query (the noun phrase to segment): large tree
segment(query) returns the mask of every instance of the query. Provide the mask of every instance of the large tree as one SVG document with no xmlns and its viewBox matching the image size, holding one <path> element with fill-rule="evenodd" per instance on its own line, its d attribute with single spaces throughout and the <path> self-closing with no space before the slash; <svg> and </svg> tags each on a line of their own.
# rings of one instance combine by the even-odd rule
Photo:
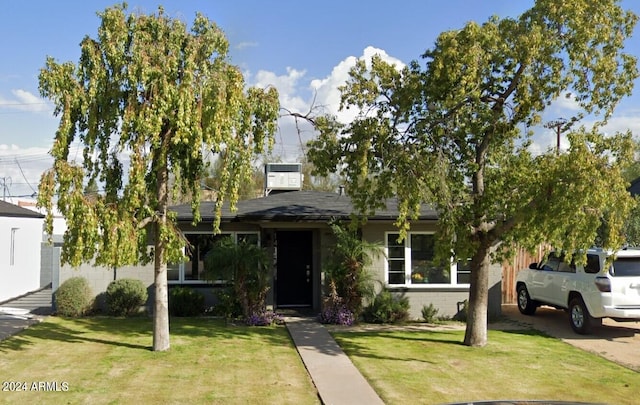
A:
<svg viewBox="0 0 640 405">
<path fill-rule="evenodd" d="M 629 134 L 604 137 L 596 128 L 570 130 L 586 114 L 606 121 L 621 98 L 630 94 L 637 71 L 635 58 L 623 52 L 623 44 L 635 25 L 636 15 L 622 10 L 617 0 L 539 0 L 518 18 L 492 18 L 481 25 L 471 21 L 461 29 L 440 33 L 433 47 L 424 54 L 424 67 L 417 60 L 401 70 L 376 57 L 369 63 L 358 61 L 342 91 L 342 108 L 356 108 L 360 115 L 350 124 L 341 125 L 329 116 L 315 121 L 321 135 L 311 143 L 310 158 L 324 174 L 338 167 L 347 178 L 351 197 L 365 214 L 379 207 L 386 197 L 397 195 L 400 201 L 397 223 L 404 235 L 418 212 L 421 203 L 431 203 L 439 212 L 438 251 L 441 257 L 471 258 L 471 278 L 468 319 L 464 344 L 483 347 L 487 340 L 488 279 L 491 262 L 505 256 L 516 243 L 531 248 L 542 241 L 571 253 L 592 245 L 601 221 L 607 222 L 605 244 L 614 248 L 622 243 L 620 228 L 632 203 L 620 172 L 630 157 L 631 143 Z M 567 117 L 566 133 L 571 147 L 559 154 L 554 149 L 537 156 L 531 153 L 531 134 L 525 129 L 541 124 L 541 115 L 552 102 L 566 96 L 576 105 L 575 116 Z"/>
<path fill-rule="evenodd" d="M 189 30 L 184 22 L 168 17 L 161 7 L 151 15 L 128 13 L 124 5 L 110 8 L 99 14 L 101 22 L 96 39 L 85 37 L 81 43 L 81 56 L 78 63 L 58 63 L 50 56 L 40 74 L 40 93 L 55 102 L 55 114 L 61 117 L 51 154 L 54 158 L 53 167 L 43 175 L 39 190 L 39 204 L 48 209 L 47 228 L 52 231 L 52 210 L 54 203 L 66 219 L 68 228 L 64 236 L 62 260 L 74 266 L 86 261 L 112 266 L 154 261 L 155 289 L 153 350 L 160 351 L 169 349 L 169 331 L 167 281 L 167 262 L 181 261 L 184 242 L 168 209 L 168 199 L 171 191 L 190 195 L 195 223 L 199 220 L 200 180 L 204 173 L 203 151 L 223 152 L 216 208 L 218 215 L 225 197 L 234 207 L 240 184 L 251 176 L 251 155 L 272 144 L 279 107 L 277 90 L 246 89 L 242 73 L 227 60 L 228 43 L 222 31 L 205 17 L 197 14 Z M 96 186 L 105 192 L 87 195 L 85 190 Z M 73 152 L 78 142 L 82 150 L 81 158 Z"/>
</svg>

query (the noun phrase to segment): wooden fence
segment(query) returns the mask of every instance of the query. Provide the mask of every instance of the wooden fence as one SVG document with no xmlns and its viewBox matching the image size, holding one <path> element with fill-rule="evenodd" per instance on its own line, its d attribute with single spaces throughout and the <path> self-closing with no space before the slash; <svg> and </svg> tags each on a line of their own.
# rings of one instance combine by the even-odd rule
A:
<svg viewBox="0 0 640 405">
<path fill-rule="evenodd" d="M 516 295 L 515 286 L 516 276 L 519 270 L 528 267 L 530 263 L 539 262 L 545 254 L 545 246 L 541 245 L 533 255 L 523 249 L 516 250 L 511 260 L 503 262 L 502 267 L 502 304 L 516 304 Z"/>
</svg>

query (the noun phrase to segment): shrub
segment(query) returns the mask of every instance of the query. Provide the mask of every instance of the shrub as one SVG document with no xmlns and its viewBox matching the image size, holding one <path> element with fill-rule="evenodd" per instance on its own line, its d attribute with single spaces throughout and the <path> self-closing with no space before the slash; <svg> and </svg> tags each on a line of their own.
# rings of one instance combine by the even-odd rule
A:
<svg viewBox="0 0 640 405">
<path fill-rule="evenodd" d="M 229 287 L 218 290 L 216 294 L 217 301 L 212 310 L 213 315 L 220 316 L 228 320 L 240 317 L 243 313 L 242 305 L 238 299 L 233 288 Z"/>
<path fill-rule="evenodd" d="M 59 315 L 71 317 L 79 317 L 85 315 L 91 309 L 93 302 L 93 295 L 88 282 L 84 277 L 72 277 L 61 284 L 54 294 L 56 309 Z"/>
<path fill-rule="evenodd" d="M 353 312 L 348 309 L 343 300 L 337 293 L 335 284 L 332 280 L 330 283 L 330 292 L 328 296 L 323 299 L 322 310 L 319 316 L 320 322 L 324 324 L 334 324 L 350 326 L 354 323 L 355 319 Z"/>
<path fill-rule="evenodd" d="M 110 314 L 118 316 L 126 316 L 137 313 L 142 305 L 146 303 L 148 296 L 147 290 L 141 280 L 133 279 L 125 279 L 113 280 L 107 288 L 105 297 L 107 309 Z"/>
<path fill-rule="evenodd" d="M 377 323 L 394 323 L 406 321 L 409 316 L 409 301 L 407 297 L 396 297 L 386 290 L 378 294 L 371 305 L 366 308 L 363 315 L 366 322 Z"/>
<path fill-rule="evenodd" d="M 201 315 L 204 311 L 204 298 L 203 294 L 188 287 L 175 287 L 170 290 L 169 297 L 169 310 L 171 315 L 182 317 Z"/>
<path fill-rule="evenodd" d="M 431 303 L 427 306 L 428 305 L 423 305 L 423 307 L 421 311 L 422 315 L 424 321 L 428 323 L 434 323 L 438 320 L 437 315 L 439 310 Z"/>
</svg>

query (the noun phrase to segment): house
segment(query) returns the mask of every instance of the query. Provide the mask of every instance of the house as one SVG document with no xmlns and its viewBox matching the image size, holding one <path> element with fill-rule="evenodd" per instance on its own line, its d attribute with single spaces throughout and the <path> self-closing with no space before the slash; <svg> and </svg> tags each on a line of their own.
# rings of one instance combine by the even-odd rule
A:
<svg viewBox="0 0 640 405">
<path fill-rule="evenodd" d="M 0 303 L 39 289 L 41 285 L 41 244 L 43 236 L 43 215 L 28 209 L 0 200 Z"/>
<path fill-rule="evenodd" d="M 226 206 L 221 217 L 222 236 L 230 236 L 237 240 L 253 241 L 268 249 L 274 257 L 273 282 L 267 302 L 275 308 L 306 307 L 319 312 L 323 293 L 323 267 L 327 262 L 331 247 L 335 241 L 329 225 L 332 220 L 349 221 L 354 209 L 349 197 L 341 193 L 298 190 L 269 195 L 265 197 L 238 202 L 237 212 L 230 212 Z M 423 305 L 434 304 L 442 315 L 454 316 L 461 308 L 462 302 L 468 298 L 470 273 L 466 260 L 459 262 L 453 261 L 447 269 L 439 269 L 430 265 L 434 254 L 433 246 L 438 214 L 425 205 L 419 218 L 412 223 L 410 232 L 404 241 L 398 242 L 399 232 L 393 224 L 398 216 L 397 200 L 391 199 L 386 202 L 386 208 L 369 217 L 361 232 L 363 239 L 382 245 L 386 254 L 375 259 L 370 269 L 379 283 L 379 289 L 384 288 L 395 294 L 409 298 L 411 318 L 420 319 Z M 172 266 L 169 271 L 170 283 L 199 287 L 207 283 L 202 280 L 204 257 L 213 242 L 221 235 L 212 235 L 213 202 L 203 202 L 200 207 L 201 223 L 196 226 L 191 225 L 193 219 L 190 204 L 173 207 L 180 227 L 193 248 L 191 261 Z M 500 315 L 502 266 L 498 264 L 492 267 L 490 283 L 490 316 Z"/>
</svg>

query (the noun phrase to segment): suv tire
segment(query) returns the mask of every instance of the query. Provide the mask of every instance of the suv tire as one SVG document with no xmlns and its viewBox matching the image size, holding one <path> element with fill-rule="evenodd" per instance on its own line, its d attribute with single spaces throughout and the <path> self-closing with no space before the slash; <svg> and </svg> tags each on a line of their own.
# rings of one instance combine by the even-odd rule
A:
<svg viewBox="0 0 640 405">
<path fill-rule="evenodd" d="M 601 324 L 602 320 L 601 318 L 595 318 L 591 316 L 581 297 L 576 297 L 570 300 L 568 311 L 569 315 L 570 325 L 575 332 L 583 335 L 591 333 L 592 328 Z"/>
<path fill-rule="evenodd" d="M 517 302 L 518 308 L 521 313 L 525 315 L 534 315 L 537 307 L 536 303 L 530 299 L 527 288 L 523 285 L 519 285 L 517 288 Z"/>
</svg>

